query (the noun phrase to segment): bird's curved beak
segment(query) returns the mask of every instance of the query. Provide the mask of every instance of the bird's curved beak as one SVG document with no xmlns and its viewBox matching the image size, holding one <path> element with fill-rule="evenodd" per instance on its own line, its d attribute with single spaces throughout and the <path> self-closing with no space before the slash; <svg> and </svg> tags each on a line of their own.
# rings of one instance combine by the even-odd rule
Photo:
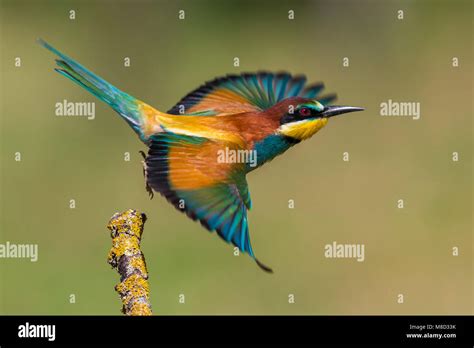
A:
<svg viewBox="0 0 474 348">
<path fill-rule="evenodd" d="M 322 112 L 322 117 L 328 118 L 334 116 L 352 112 L 361 111 L 365 110 L 366 109 L 360 107 L 344 106 L 325 106 L 324 110 Z"/>
</svg>

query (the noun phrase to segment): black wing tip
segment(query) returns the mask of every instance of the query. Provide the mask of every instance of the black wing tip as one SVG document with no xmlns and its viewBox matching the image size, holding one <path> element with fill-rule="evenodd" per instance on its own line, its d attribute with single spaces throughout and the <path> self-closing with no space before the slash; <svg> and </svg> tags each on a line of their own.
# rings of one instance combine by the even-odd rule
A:
<svg viewBox="0 0 474 348">
<path fill-rule="evenodd" d="M 272 274 L 274 273 L 272 269 L 259 261 L 259 260 L 255 258 L 255 260 L 258 266 L 264 271 L 268 273 Z"/>
<path fill-rule="evenodd" d="M 324 95 L 316 98 L 317 100 L 322 102 L 325 105 L 329 103 L 331 103 L 335 101 L 338 97 L 336 93 L 332 93 Z"/>
<path fill-rule="evenodd" d="M 326 87 L 325 86 L 324 82 L 320 81 L 317 82 L 309 84 L 305 87 L 305 91 L 313 89 L 318 89 L 322 90 Z"/>
<path fill-rule="evenodd" d="M 288 71 L 284 70 L 279 70 L 273 71 L 260 69 L 255 71 L 246 71 L 235 73 L 228 74 L 221 76 L 215 78 L 204 83 L 204 85 L 222 81 L 222 80 L 239 78 L 242 77 L 263 76 L 267 76 L 271 75 L 275 77 L 288 77 L 296 79 L 306 78 L 306 75 L 301 73 L 299 74 L 293 74 Z"/>
<path fill-rule="evenodd" d="M 292 75 L 292 79 L 295 81 L 301 82 L 302 81 L 306 82 L 307 80 L 307 79 L 306 75 L 302 74 L 294 74 L 296 75 Z"/>
</svg>

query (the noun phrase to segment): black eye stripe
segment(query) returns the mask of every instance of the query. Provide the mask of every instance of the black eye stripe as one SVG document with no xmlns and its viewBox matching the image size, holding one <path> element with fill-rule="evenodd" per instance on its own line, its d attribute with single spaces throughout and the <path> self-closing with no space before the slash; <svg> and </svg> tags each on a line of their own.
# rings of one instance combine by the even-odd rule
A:
<svg viewBox="0 0 474 348">
<path fill-rule="evenodd" d="M 292 122 L 296 122 L 300 121 L 314 117 L 315 118 L 319 117 L 318 115 L 319 111 L 311 106 L 309 106 L 301 104 L 293 109 L 289 109 L 288 113 L 287 113 L 280 118 L 280 123 L 281 125 Z"/>
</svg>

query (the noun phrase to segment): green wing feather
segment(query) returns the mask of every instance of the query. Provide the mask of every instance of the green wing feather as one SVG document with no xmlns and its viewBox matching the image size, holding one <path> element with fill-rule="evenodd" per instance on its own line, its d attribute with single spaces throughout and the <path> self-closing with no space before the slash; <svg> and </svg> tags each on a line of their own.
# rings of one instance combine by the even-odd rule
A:
<svg viewBox="0 0 474 348">
<path fill-rule="evenodd" d="M 327 95 L 318 97 L 324 88 L 323 83 L 318 83 L 306 85 L 306 78 L 303 74 L 294 76 L 285 72 L 277 73 L 259 72 L 257 73 L 244 73 L 240 75 L 228 75 L 224 77 L 220 77 L 208 82 L 191 92 L 179 101 L 168 113 L 172 114 L 199 115 L 219 115 L 233 113 L 248 111 L 261 111 L 267 109 L 281 101 L 287 98 L 297 96 L 318 99 L 326 106 L 337 98 L 334 94 Z"/>
<path fill-rule="evenodd" d="M 153 135 L 150 139 L 150 147 L 146 161 L 146 177 L 148 185 L 165 197 L 174 206 L 192 219 L 200 221 L 203 226 L 211 232 L 215 231 L 223 240 L 236 246 L 243 252 L 247 253 L 266 271 L 271 272 L 271 269 L 260 263 L 256 258 L 252 249 L 248 227 L 247 210 L 252 206 L 244 171 L 233 171 L 225 182 L 216 182 L 205 187 L 190 189 L 181 189 L 173 185 L 173 178 L 177 177 L 188 182 L 194 178 L 202 166 L 209 167 L 208 159 L 202 157 L 202 163 L 194 161 L 195 167 L 187 172 L 174 173 L 171 165 L 171 161 L 186 161 L 190 153 L 190 149 L 202 147 L 213 140 L 194 136 L 180 135 L 168 132 Z M 193 158 L 199 158 L 199 155 L 193 152 Z"/>
</svg>

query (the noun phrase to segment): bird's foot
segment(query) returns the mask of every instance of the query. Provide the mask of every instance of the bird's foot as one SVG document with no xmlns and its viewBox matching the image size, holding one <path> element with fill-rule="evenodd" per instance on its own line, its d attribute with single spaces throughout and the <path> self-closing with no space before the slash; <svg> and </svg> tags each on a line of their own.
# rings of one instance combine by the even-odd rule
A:
<svg viewBox="0 0 474 348">
<path fill-rule="evenodd" d="M 146 181 L 145 188 L 149 195 L 150 199 L 153 199 L 154 195 L 154 193 L 152 189 L 149 185 L 148 182 L 147 183 Z"/>
<path fill-rule="evenodd" d="M 153 199 L 154 195 L 154 193 L 150 185 L 148 184 L 146 172 L 146 155 L 143 151 L 139 151 L 139 152 L 142 156 L 144 160 L 142 161 L 143 169 L 143 174 L 145 178 L 145 188 L 148 193 L 150 197 L 150 199 Z"/>
</svg>

